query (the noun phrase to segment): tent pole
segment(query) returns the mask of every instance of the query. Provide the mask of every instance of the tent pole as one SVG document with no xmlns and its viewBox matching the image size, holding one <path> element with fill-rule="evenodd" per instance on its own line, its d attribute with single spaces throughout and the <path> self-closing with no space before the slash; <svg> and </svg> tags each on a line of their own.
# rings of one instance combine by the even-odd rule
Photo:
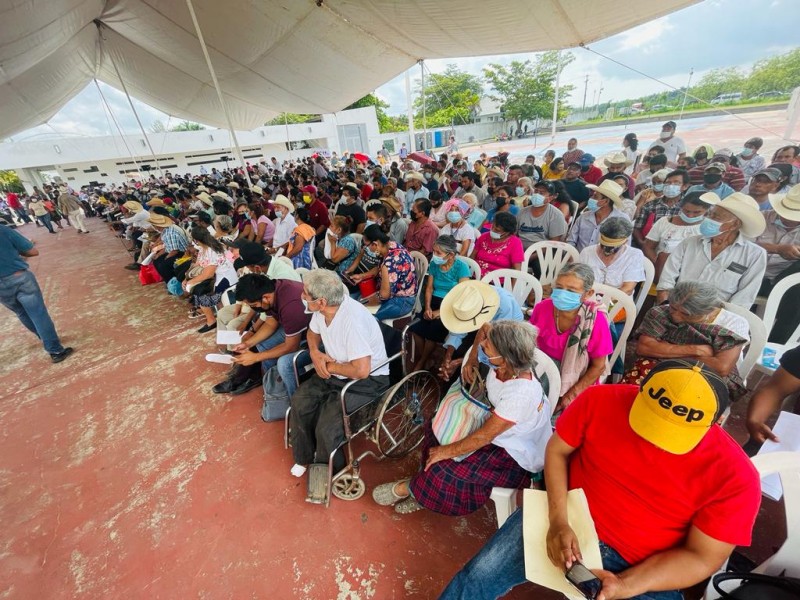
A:
<svg viewBox="0 0 800 600">
<path fill-rule="evenodd" d="M 426 109 L 425 82 L 424 62 L 421 58 L 419 61 L 421 72 L 421 90 L 422 112 L 423 133 L 422 142 L 422 148 L 423 152 L 427 152 L 427 132 Z"/>
<path fill-rule="evenodd" d="M 224 113 L 228 126 L 237 154 L 250 186 L 252 187 L 253 183 L 245 161 L 234 129 L 232 123 L 228 109 L 226 104 L 203 37 L 195 12 L 193 5 L 192 0 L 186 0 L 187 6 L 211 76 L 219 101 Z"/>
<path fill-rule="evenodd" d="M 409 131 L 410 145 L 409 152 L 415 152 L 416 148 L 414 131 L 413 110 L 411 91 L 410 76 L 409 69 L 405 73 L 405 84 L 407 100 L 407 114 Z"/>
<path fill-rule="evenodd" d="M 125 83 L 118 69 L 112 51 L 107 54 L 110 57 L 112 65 L 119 80 L 139 127 L 141 132 L 145 139 L 146 144 L 149 149 L 158 170 L 163 178 L 163 171 L 142 123 L 129 94 Z"/>
<path fill-rule="evenodd" d="M 96 79 L 93 79 L 94 82 L 100 95 L 102 101 L 115 124 L 116 128 L 119 133 L 124 145 L 141 176 L 141 169 L 139 163 L 130 148 L 127 142 L 116 118 L 111 110 L 110 106 L 101 89 Z"/>
</svg>

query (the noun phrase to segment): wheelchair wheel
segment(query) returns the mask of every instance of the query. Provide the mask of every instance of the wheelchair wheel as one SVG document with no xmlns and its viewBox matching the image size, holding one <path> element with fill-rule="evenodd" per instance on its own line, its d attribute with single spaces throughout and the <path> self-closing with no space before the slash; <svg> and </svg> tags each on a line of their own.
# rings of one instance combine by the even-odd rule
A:
<svg viewBox="0 0 800 600">
<path fill-rule="evenodd" d="M 348 473 L 343 475 L 334 481 L 332 488 L 333 495 L 341 500 L 352 501 L 359 499 L 364 495 L 366 488 L 364 481 L 361 479 L 355 479 L 352 474 Z"/>
<path fill-rule="evenodd" d="M 379 411 L 375 427 L 375 441 L 382 455 L 391 458 L 400 458 L 410 453 L 422 442 L 424 425 L 432 419 L 439 401 L 441 393 L 439 383 L 433 375 L 426 371 L 417 371 L 406 376 L 388 392 Z"/>
</svg>

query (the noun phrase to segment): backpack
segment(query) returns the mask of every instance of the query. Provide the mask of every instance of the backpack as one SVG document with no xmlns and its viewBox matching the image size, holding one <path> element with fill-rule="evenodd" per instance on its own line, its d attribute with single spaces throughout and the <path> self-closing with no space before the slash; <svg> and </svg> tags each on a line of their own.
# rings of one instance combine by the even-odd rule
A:
<svg viewBox="0 0 800 600">
<path fill-rule="evenodd" d="M 263 377 L 263 390 L 264 396 L 261 413 L 262 420 L 266 422 L 274 421 L 283 419 L 289 406 L 289 397 L 285 385 L 280 376 L 276 365 L 267 370 Z"/>
<path fill-rule="evenodd" d="M 713 588 L 720 594 L 722 599 L 739 600 L 795 600 L 800 599 L 800 579 L 788 577 L 779 577 L 753 573 L 741 572 L 717 573 L 712 579 Z M 738 587 L 730 591 L 723 590 L 720 584 L 728 580 L 737 580 L 741 582 Z"/>
</svg>

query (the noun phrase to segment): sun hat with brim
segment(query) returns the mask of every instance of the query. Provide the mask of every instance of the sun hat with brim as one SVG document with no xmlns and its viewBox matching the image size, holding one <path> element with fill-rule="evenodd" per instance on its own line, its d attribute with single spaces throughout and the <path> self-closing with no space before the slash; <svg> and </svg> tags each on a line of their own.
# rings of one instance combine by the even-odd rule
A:
<svg viewBox="0 0 800 600">
<path fill-rule="evenodd" d="M 490 321 L 495 315 L 499 307 L 500 298 L 496 290 L 490 285 L 481 281 L 469 280 L 458 284 L 447 293 L 440 305 L 440 318 L 444 326 L 452 333 L 467 333 L 478 330 L 482 325 Z"/>
<path fill-rule="evenodd" d="M 682 360 L 664 360 L 652 369 L 642 383 L 639 392 L 635 398 L 629 412 L 629 425 L 637 435 L 659 448 L 671 454 L 684 455 L 695 449 L 729 405 L 729 397 L 725 381 L 701 363 Z"/>
<path fill-rule="evenodd" d="M 143 206 L 138 202 L 129 200 L 124 203 L 123 207 L 130 211 L 135 213 L 143 210 Z"/>
<path fill-rule="evenodd" d="M 602 181 L 600 185 L 586 184 L 586 187 L 595 191 L 612 200 L 613 204 L 618 207 L 622 202 L 621 195 L 624 190 L 619 184 L 607 178 L 606 180 Z"/>
<path fill-rule="evenodd" d="M 151 190 L 147 193 L 152 196 L 156 196 L 160 195 L 161 192 L 158 190 Z"/>
<path fill-rule="evenodd" d="M 195 195 L 202 202 L 210 207 L 213 203 L 213 199 L 208 194 L 204 192 L 201 192 Z"/>
<path fill-rule="evenodd" d="M 150 213 L 149 217 L 149 221 L 151 225 L 159 227 L 167 227 L 173 224 L 173 221 L 169 218 L 163 215 Z"/>
<path fill-rule="evenodd" d="M 174 183 L 168 185 L 168 189 L 178 189 L 179 187 L 179 185 Z"/>
<path fill-rule="evenodd" d="M 713 192 L 706 192 L 699 196 L 699 200 L 705 203 L 710 205 L 714 205 L 718 204 L 721 200 L 717 194 Z"/>
<path fill-rule="evenodd" d="M 402 207 L 399 201 L 395 198 L 381 198 L 381 203 L 388 207 L 393 211 L 398 214 L 402 212 Z"/>
<path fill-rule="evenodd" d="M 652 178 L 654 179 L 658 179 L 663 182 L 668 176 L 672 171 L 669 169 L 664 168 L 666 169 L 661 169 L 652 174 Z"/>
<path fill-rule="evenodd" d="M 488 173 L 497 177 L 504 178 L 505 178 L 505 173 L 501 168 L 497 167 L 492 167 L 488 169 Z"/>
<path fill-rule="evenodd" d="M 263 189 L 260 186 L 254 185 L 250 187 L 251 192 L 252 192 L 257 195 L 261 195 L 263 193 Z"/>
<path fill-rule="evenodd" d="M 421 173 L 413 171 L 409 172 L 405 175 L 405 180 L 407 181 L 412 180 L 416 180 L 424 183 L 426 181 L 424 177 Z"/>
<path fill-rule="evenodd" d="M 800 184 L 791 188 L 787 194 L 770 194 L 769 199 L 770 203 L 777 214 L 781 217 L 789 221 L 800 222 Z"/>
<path fill-rule="evenodd" d="M 738 218 L 742 224 L 740 232 L 746 237 L 755 238 L 762 234 L 766 226 L 766 221 L 756 201 L 749 196 L 740 192 L 735 192 L 720 201 L 716 206 L 726 210 Z"/>
<path fill-rule="evenodd" d="M 240 187 L 238 183 L 236 182 L 230 182 L 228 185 L 229 188 L 234 189 L 239 189 Z"/>
<path fill-rule="evenodd" d="M 276 206 L 281 206 L 286 208 L 290 213 L 294 213 L 295 208 L 286 196 L 279 194 L 273 203 L 275 207 Z"/>
<path fill-rule="evenodd" d="M 607 167 L 613 165 L 618 165 L 623 164 L 627 166 L 632 164 L 633 161 L 627 157 L 625 153 L 621 152 L 617 152 L 612 154 L 604 159 L 604 163 Z"/>
<path fill-rule="evenodd" d="M 160 198 L 154 198 L 145 203 L 147 204 L 146 205 L 151 207 L 156 206 L 165 206 L 165 201 Z"/>
<path fill-rule="evenodd" d="M 208 192 L 208 188 L 205 187 L 207 186 L 201 185 L 199 187 L 198 185 L 195 189 L 196 192 Z"/>
<path fill-rule="evenodd" d="M 223 192 L 218 191 L 212 193 L 211 196 L 214 197 L 218 198 L 225 201 L 229 201 L 231 200 L 230 196 L 229 196 Z M 197 195 L 198 198 L 201 198 L 202 193 Z M 213 200 L 210 202 L 213 203 Z"/>
</svg>

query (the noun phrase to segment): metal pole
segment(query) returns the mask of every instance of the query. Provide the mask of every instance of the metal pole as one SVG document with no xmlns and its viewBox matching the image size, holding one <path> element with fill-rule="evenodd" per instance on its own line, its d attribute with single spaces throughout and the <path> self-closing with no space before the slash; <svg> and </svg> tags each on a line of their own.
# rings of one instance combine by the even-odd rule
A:
<svg viewBox="0 0 800 600">
<path fill-rule="evenodd" d="M 405 82 L 407 101 L 407 113 L 409 133 L 410 143 L 411 147 L 409 148 L 409 152 L 415 152 L 416 148 L 414 132 L 413 109 L 410 79 L 410 73 L 408 69 L 405 74 Z"/>
<path fill-rule="evenodd" d="M 554 102 L 551 135 L 551 144 L 554 143 L 554 139 L 556 134 L 558 111 L 558 106 L 560 87 L 560 74 L 561 70 L 560 55 L 560 51 L 559 51 L 556 58 L 557 62 L 557 68 L 555 84 Z"/>
<path fill-rule="evenodd" d="M 124 134 L 105 97 L 96 79 L 93 79 L 95 85 L 100 95 L 102 101 L 113 121 L 125 147 L 133 161 L 141 178 L 141 170 L 139 165 L 124 136 Z"/>
<path fill-rule="evenodd" d="M 683 99 L 679 116 L 678 121 L 681 121 L 687 99 L 688 93 L 690 87 L 691 81 L 693 74 L 693 68 L 691 68 L 690 71 Z"/>
<path fill-rule="evenodd" d="M 199 41 L 221 106 L 223 110 L 236 150 L 237 154 L 250 186 L 254 186 L 251 178 L 242 154 L 234 128 L 214 69 L 197 19 L 193 5 L 192 0 L 186 0 L 187 6 Z"/>
<path fill-rule="evenodd" d="M 284 112 L 284 119 L 286 135 L 287 139 L 286 143 L 290 161 L 292 160 L 291 143 L 289 137 L 288 121 L 288 117 L 286 112 Z"/>
<path fill-rule="evenodd" d="M 421 70 L 421 90 L 422 112 L 423 126 L 422 149 L 425 153 L 427 149 L 427 138 L 426 107 L 425 84 L 424 62 L 420 59 L 419 63 Z"/>
<path fill-rule="evenodd" d="M 589 75 L 588 77 L 588 73 L 585 77 L 584 91 L 582 107 L 582 112 L 585 112 L 586 101 L 588 85 Z"/>
</svg>

